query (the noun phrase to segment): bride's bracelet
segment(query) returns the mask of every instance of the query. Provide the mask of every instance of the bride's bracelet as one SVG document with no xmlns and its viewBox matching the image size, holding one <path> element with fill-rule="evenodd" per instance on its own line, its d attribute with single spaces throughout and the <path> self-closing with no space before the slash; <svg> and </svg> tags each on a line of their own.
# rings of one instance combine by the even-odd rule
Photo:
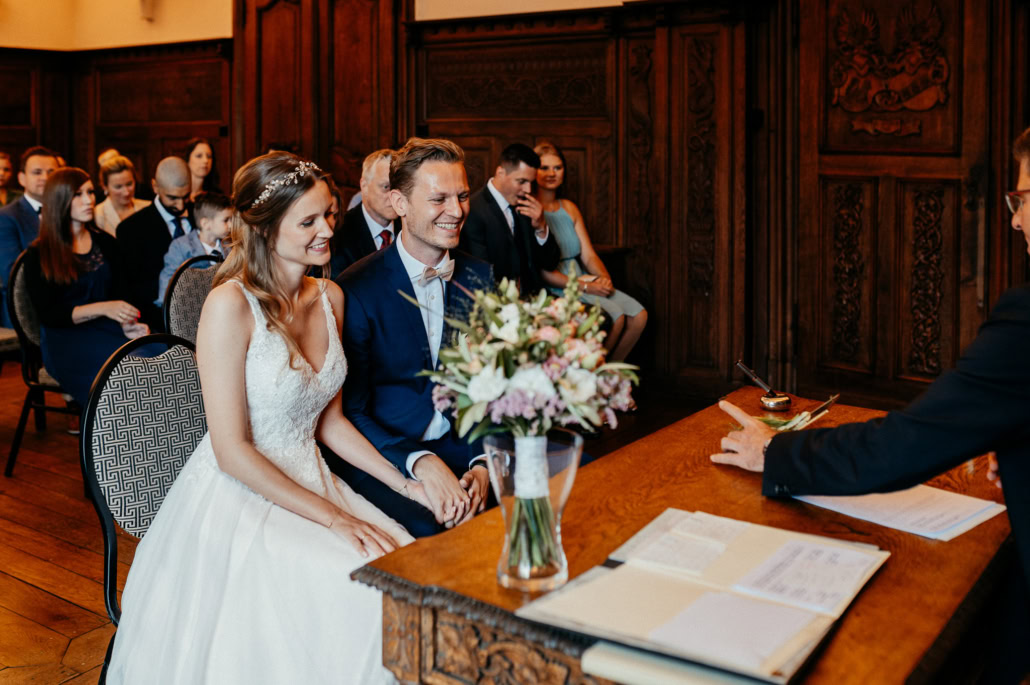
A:
<svg viewBox="0 0 1030 685">
<path fill-rule="evenodd" d="M 411 496 L 408 489 L 408 487 L 411 479 L 405 478 L 403 486 L 399 488 L 391 488 L 395 492 L 402 495 L 406 498 L 411 499 Z"/>
</svg>

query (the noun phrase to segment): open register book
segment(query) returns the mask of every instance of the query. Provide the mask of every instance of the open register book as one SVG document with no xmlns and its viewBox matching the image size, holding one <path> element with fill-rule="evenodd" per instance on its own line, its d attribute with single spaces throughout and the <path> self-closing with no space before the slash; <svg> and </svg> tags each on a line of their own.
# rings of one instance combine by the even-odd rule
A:
<svg viewBox="0 0 1030 685">
<path fill-rule="evenodd" d="M 707 514 L 669 508 L 613 553 L 606 564 L 593 568 L 564 587 L 527 604 L 515 613 L 521 617 L 773 682 L 788 682 L 890 553 L 874 547 L 778 529 Z"/>
</svg>

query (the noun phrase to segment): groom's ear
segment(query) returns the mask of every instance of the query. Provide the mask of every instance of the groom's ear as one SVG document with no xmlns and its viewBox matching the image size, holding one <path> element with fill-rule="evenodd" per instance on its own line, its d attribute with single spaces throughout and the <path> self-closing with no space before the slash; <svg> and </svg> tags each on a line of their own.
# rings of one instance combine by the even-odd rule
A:
<svg viewBox="0 0 1030 685">
<path fill-rule="evenodd" d="M 394 210 L 399 216 L 403 217 L 407 215 L 408 207 L 408 200 L 400 190 L 391 188 L 389 198 Z"/>
</svg>

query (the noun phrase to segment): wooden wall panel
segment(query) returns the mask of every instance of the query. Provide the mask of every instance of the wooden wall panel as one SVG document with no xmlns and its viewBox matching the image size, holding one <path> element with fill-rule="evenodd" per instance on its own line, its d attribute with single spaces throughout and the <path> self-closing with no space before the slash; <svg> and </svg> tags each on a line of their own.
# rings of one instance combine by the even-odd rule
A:
<svg viewBox="0 0 1030 685">
<path fill-rule="evenodd" d="M 877 180 L 868 178 L 822 178 L 822 229 L 818 237 L 818 254 L 812 254 L 820 268 L 819 276 L 815 282 L 805 286 L 816 290 L 821 301 L 819 314 L 813 324 L 819 339 L 819 366 L 870 374 L 874 372 L 876 361 L 876 284 L 878 280 L 877 245 Z"/>
<path fill-rule="evenodd" d="M 39 51 L 13 50 L 0 49 L 0 149 L 10 154 L 17 164 L 17 158 L 26 147 L 43 144 L 59 150 L 67 157 L 71 154 L 71 125 L 70 121 L 71 83 L 69 64 L 64 55 Z"/>
</svg>

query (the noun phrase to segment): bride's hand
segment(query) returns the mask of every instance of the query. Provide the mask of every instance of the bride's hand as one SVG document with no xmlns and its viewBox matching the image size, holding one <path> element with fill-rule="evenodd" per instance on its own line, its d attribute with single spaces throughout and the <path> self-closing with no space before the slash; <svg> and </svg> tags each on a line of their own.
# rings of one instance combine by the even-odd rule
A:
<svg viewBox="0 0 1030 685">
<path fill-rule="evenodd" d="M 329 529 L 346 539 L 364 557 L 377 557 L 395 550 L 398 546 L 397 542 L 383 530 L 372 524 L 338 510 L 329 525 Z"/>
<path fill-rule="evenodd" d="M 410 479 L 407 481 L 406 496 L 419 504 L 432 511 L 432 504 L 425 490 L 424 486 L 421 482 Z"/>
</svg>

